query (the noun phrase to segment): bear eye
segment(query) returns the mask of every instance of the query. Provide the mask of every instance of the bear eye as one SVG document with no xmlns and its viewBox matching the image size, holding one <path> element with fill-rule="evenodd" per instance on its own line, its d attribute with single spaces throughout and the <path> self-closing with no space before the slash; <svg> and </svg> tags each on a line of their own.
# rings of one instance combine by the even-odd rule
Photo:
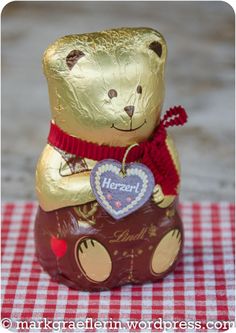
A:
<svg viewBox="0 0 236 333">
<path fill-rule="evenodd" d="M 117 91 L 114 89 L 110 89 L 108 93 L 109 98 L 112 99 L 113 97 L 117 97 Z"/>
<path fill-rule="evenodd" d="M 137 88 L 137 92 L 138 94 L 142 94 L 142 86 L 140 84 Z"/>
</svg>

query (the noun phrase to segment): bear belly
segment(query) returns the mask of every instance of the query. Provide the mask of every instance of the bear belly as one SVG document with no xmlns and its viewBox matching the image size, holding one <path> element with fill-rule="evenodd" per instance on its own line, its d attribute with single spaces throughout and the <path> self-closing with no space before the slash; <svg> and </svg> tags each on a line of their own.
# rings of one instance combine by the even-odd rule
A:
<svg viewBox="0 0 236 333">
<path fill-rule="evenodd" d="M 155 281 L 162 278 L 173 270 L 181 255 L 183 244 L 183 233 L 182 222 L 176 209 L 177 199 L 172 205 L 164 209 L 160 208 L 150 200 L 145 205 L 130 215 L 120 220 L 114 220 L 96 201 L 75 207 L 68 207 L 45 213 L 39 206 L 35 223 L 35 236 L 36 254 L 43 268 L 54 280 L 76 289 L 89 290 L 109 289 L 127 283 L 142 283 L 146 281 Z"/>
</svg>

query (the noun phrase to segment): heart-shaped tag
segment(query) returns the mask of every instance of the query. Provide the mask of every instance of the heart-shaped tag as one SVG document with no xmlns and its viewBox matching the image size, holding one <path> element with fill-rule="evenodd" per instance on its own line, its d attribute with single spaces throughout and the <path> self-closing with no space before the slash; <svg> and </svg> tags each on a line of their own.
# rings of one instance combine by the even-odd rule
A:
<svg viewBox="0 0 236 333">
<path fill-rule="evenodd" d="M 125 175 L 121 173 L 122 163 L 112 159 L 108 159 L 97 163 L 91 172 L 90 179 L 92 189 L 99 204 L 115 219 L 119 219 L 132 213 L 145 204 L 152 194 L 155 183 L 153 175 L 150 169 L 141 163 L 131 163 L 126 165 L 125 171 L 126 171 Z"/>
</svg>

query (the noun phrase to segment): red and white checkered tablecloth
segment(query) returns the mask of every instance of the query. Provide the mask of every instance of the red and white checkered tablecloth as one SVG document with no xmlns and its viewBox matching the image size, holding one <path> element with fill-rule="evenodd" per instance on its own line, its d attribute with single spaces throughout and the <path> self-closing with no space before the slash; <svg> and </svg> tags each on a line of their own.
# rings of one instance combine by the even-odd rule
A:
<svg viewBox="0 0 236 333">
<path fill-rule="evenodd" d="M 26 321 L 29 325 L 24 327 L 24 331 L 41 332 L 52 332 L 50 320 L 59 321 L 67 321 L 67 326 L 62 327 L 63 332 L 150 332 L 163 331 L 161 319 L 168 321 L 186 321 L 189 325 L 188 329 L 172 327 L 169 331 L 205 332 L 211 330 L 204 325 L 210 321 L 221 323 L 234 320 L 234 216 L 235 208 L 233 204 L 227 203 L 182 203 L 180 207 L 185 228 L 185 238 L 184 255 L 176 270 L 162 281 L 153 284 L 149 283 L 142 285 L 127 285 L 113 290 L 93 293 L 75 291 L 51 281 L 48 275 L 42 271 L 34 255 L 34 241 L 33 236 L 34 220 L 37 204 L 33 202 L 6 202 L 2 206 L 2 316 L 5 320 L 4 325 L 9 325 L 9 318 L 12 322 L 12 330 L 16 330 L 16 321 Z M 50 326 L 40 329 L 32 328 L 32 322 L 42 320 Z M 107 321 L 103 328 L 88 326 L 98 321 Z M 201 321 L 202 329 L 196 326 L 193 330 L 190 321 Z M 71 323 L 81 321 L 87 326 L 80 326 L 76 329 Z M 130 321 L 133 321 L 140 326 L 129 328 Z M 111 319 L 122 323 L 122 329 L 120 324 L 108 323 Z M 54 326 L 54 332 L 57 331 L 58 326 Z"/>
</svg>

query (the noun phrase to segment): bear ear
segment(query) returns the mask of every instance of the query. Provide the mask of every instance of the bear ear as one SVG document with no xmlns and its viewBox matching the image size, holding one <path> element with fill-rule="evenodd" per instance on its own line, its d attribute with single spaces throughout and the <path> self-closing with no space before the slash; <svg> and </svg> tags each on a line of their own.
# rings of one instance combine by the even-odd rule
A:
<svg viewBox="0 0 236 333">
<path fill-rule="evenodd" d="M 78 60 L 84 56 L 86 55 L 81 51 L 79 50 L 73 50 L 67 55 L 66 59 L 66 63 L 69 69 L 71 70 Z"/>
<path fill-rule="evenodd" d="M 150 45 L 149 43 L 149 49 L 153 50 L 161 59 L 162 51 L 162 45 L 161 43 L 157 41 L 153 41 Z"/>
</svg>

